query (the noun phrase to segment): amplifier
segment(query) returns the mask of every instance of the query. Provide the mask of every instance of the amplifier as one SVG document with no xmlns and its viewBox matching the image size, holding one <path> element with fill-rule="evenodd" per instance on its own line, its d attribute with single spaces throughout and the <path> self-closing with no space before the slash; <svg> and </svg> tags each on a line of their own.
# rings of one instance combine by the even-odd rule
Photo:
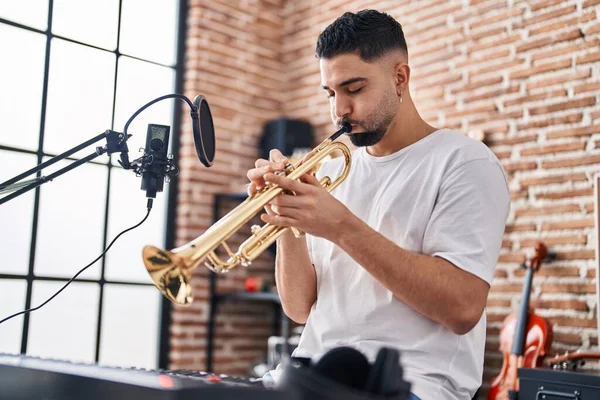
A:
<svg viewBox="0 0 600 400">
<path fill-rule="evenodd" d="M 522 368 L 518 370 L 519 382 L 519 389 L 518 400 L 556 400 L 563 399 L 586 400 L 595 400 L 600 399 L 600 371 L 588 370 L 569 371 L 539 368 L 541 369 Z"/>
</svg>

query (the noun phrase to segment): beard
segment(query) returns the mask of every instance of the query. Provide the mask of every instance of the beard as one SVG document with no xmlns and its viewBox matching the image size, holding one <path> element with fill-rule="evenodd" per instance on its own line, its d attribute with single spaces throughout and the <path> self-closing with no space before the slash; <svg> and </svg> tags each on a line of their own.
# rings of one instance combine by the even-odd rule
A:
<svg viewBox="0 0 600 400">
<path fill-rule="evenodd" d="M 348 135 L 351 142 L 354 146 L 359 147 L 372 146 L 380 142 L 386 134 L 389 127 L 396 115 L 398 100 L 395 93 L 388 93 L 377 105 L 374 112 L 363 121 L 342 120 L 349 122 L 363 128 L 363 131 L 355 134 L 352 133 Z"/>
<path fill-rule="evenodd" d="M 349 138 L 351 142 L 354 146 L 359 147 L 372 146 L 376 144 L 385 136 L 386 130 L 378 128 L 373 130 L 366 131 L 356 134 L 350 134 Z"/>
</svg>

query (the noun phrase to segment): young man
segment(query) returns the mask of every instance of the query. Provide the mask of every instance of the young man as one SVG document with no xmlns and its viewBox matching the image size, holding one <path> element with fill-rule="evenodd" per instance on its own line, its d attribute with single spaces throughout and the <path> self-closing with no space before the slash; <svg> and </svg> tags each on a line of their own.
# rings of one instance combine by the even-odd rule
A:
<svg viewBox="0 0 600 400">
<path fill-rule="evenodd" d="M 379 348 L 385 346 L 399 349 L 406 380 L 412 383 L 413 399 L 470 399 L 481 384 L 486 328 L 484 309 L 500 248 L 509 208 L 509 191 L 504 171 L 494 154 L 482 143 L 450 130 L 434 128 L 420 117 L 409 92 L 410 74 L 407 45 L 400 24 L 387 14 L 371 10 L 346 13 L 326 28 L 318 38 L 316 54 L 320 64 L 322 86 L 329 99 L 332 119 L 336 127 L 347 121 L 353 126 L 350 139 L 355 146 L 350 174 L 331 194 L 320 186 L 317 179 L 324 175 L 337 176 L 342 167 L 341 157 L 326 163 L 315 177 L 308 175 L 297 181 L 272 173 L 283 168 L 287 160 L 276 150 L 271 152 L 271 160 L 258 160 L 248 175 L 251 193 L 270 181 L 296 194 L 282 195 L 273 200 L 262 220 L 275 225 L 298 228 L 308 234 L 305 238 L 297 238 L 288 230 L 277 242 L 276 281 L 286 315 L 306 326 L 294 356 L 316 358 L 335 346 L 350 346 L 362 351 L 372 362 Z"/>
</svg>

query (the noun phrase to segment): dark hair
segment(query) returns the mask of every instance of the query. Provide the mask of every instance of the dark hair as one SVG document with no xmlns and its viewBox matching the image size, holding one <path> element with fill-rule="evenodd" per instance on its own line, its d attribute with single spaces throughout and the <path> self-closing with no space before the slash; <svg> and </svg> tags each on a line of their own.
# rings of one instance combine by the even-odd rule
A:
<svg viewBox="0 0 600 400">
<path fill-rule="evenodd" d="M 396 49 L 402 49 L 408 56 L 408 50 L 403 31 L 401 26 L 394 18 L 387 14 L 379 11 L 366 9 L 356 13 L 346 12 L 327 27 L 318 37 L 316 48 L 316 57 L 322 59 L 329 59 L 340 54 L 358 51 L 360 58 L 367 62 L 374 61 L 390 51 Z"/>
</svg>

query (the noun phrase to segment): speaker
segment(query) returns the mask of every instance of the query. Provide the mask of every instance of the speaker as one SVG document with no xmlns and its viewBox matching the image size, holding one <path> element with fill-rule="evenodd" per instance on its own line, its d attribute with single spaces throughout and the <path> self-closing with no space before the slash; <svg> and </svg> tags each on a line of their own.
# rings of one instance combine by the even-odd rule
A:
<svg viewBox="0 0 600 400">
<path fill-rule="evenodd" d="M 299 392 L 303 399 L 318 400 L 365 400 L 369 399 L 394 400 L 409 400 L 411 384 L 403 379 L 403 372 L 400 362 L 400 355 L 396 349 L 386 348 L 380 348 L 374 363 L 370 364 L 362 353 L 352 347 L 338 347 L 327 352 L 318 361 L 314 363 L 308 359 L 295 359 L 285 365 L 278 386 L 284 389 Z"/>
<path fill-rule="evenodd" d="M 271 149 L 278 149 L 286 156 L 291 156 L 296 149 L 308 148 L 311 149 L 315 146 L 314 141 L 314 130 L 311 123 L 307 121 L 298 120 L 286 118 L 279 118 L 268 122 L 264 125 L 262 134 L 259 145 L 260 149 L 260 158 L 269 159 L 269 153 Z"/>
</svg>

